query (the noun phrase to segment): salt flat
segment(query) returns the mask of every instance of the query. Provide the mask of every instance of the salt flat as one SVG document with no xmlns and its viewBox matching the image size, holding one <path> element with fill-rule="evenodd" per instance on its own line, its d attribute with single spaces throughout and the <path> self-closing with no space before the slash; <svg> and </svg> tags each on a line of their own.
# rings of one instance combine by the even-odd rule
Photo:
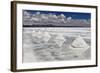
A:
<svg viewBox="0 0 100 73">
<path fill-rule="evenodd" d="M 34 62 L 49 61 L 60 61 L 67 60 L 65 61 L 70 60 L 83 60 L 90 59 L 91 57 L 91 46 L 90 48 L 91 44 L 91 35 L 90 30 L 91 32 L 90 28 L 81 28 L 77 27 L 79 28 L 23 28 L 23 41 L 22 39 L 23 43 L 22 42 L 23 46 L 23 62 Z M 89 47 L 88 49 L 80 54 L 76 54 L 75 52 L 76 52 L 75 50 L 71 50 L 69 47 L 76 39 L 78 37 L 80 37 L 78 36 L 82 37 L 82 38 Z M 48 35 L 44 36 L 45 34 L 44 32 L 48 33 Z M 37 32 L 35 33 L 33 35 L 33 32 Z M 80 52 L 83 50 L 78 51 Z M 42 34 L 40 35 L 37 34 Z M 81 43 L 81 40 L 80 41 Z"/>
</svg>

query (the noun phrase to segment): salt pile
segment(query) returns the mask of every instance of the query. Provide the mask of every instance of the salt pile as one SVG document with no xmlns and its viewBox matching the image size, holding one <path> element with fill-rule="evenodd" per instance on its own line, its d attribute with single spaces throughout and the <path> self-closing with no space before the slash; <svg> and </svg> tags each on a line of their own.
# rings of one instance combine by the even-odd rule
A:
<svg viewBox="0 0 100 73">
<path fill-rule="evenodd" d="M 90 47 L 84 40 L 81 36 L 80 36 L 76 38 L 69 47 L 69 49 L 73 51 L 73 52 L 79 54 L 77 53 L 82 53 L 88 49 Z"/>
<path fill-rule="evenodd" d="M 54 41 L 58 44 L 56 45 L 59 45 L 60 48 L 66 40 L 63 36 L 64 35 L 58 35 L 55 39 Z"/>
</svg>

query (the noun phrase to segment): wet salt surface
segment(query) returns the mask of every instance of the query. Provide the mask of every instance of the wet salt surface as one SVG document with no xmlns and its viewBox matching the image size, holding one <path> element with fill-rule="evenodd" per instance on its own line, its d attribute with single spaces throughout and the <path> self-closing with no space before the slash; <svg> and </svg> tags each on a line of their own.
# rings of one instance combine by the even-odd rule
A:
<svg viewBox="0 0 100 73">
<path fill-rule="evenodd" d="M 56 61 L 71 60 L 83 60 L 90 59 L 91 57 L 91 53 L 90 55 L 91 49 L 90 47 L 86 50 L 84 52 L 80 51 L 78 52 L 82 52 L 80 53 L 77 52 L 76 54 L 75 50 L 73 50 L 69 49 L 69 47 L 77 37 L 72 34 L 74 32 L 67 33 L 67 30 L 66 33 L 62 33 L 65 34 L 66 35 L 63 35 L 64 40 L 61 45 L 60 47 L 59 44 L 57 44 L 55 40 L 57 36 L 60 36 L 57 34 L 61 34 L 61 33 L 57 33 L 61 31 L 59 29 L 56 33 L 54 30 L 55 33 L 52 35 L 49 33 L 51 33 L 50 30 L 48 32 L 50 35 L 50 37 L 48 41 L 46 42 L 42 39 L 44 38 L 40 38 L 40 39 L 35 36 L 36 37 L 32 36 L 32 31 L 34 31 L 34 29 L 24 28 L 23 31 L 23 44 L 22 42 L 23 46 L 23 62 L 35 62 L 50 61 Z M 83 28 L 81 33 L 81 31 L 76 32 L 77 35 L 79 32 L 79 36 L 80 34 L 82 38 L 83 36 L 85 37 L 84 40 L 89 46 L 91 46 L 90 37 L 91 36 L 88 36 L 90 33 L 88 28 L 86 32 L 86 27 L 84 30 Z M 85 29 L 84 35 L 83 35 L 82 31 L 83 32 Z M 87 33 L 88 31 L 88 35 L 86 35 Z M 71 30 L 73 30 L 72 27 Z M 74 33 L 75 35 L 75 32 Z"/>
</svg>

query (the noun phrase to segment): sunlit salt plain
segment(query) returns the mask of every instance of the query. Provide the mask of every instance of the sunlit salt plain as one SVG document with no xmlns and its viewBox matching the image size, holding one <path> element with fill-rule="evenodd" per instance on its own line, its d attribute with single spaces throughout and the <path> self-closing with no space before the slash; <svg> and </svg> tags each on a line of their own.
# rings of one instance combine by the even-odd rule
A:
<svg viewBox="0 0 100 73">
<path fill-rule="evenodd" d="M 57 28 L 50 28 L 52 27 L 46 28 L 35 28 L 37 27 L 33 28 L 25 28 L 24 26 L 23 30 L 22 39 L 23 43 L 22 41 L 23 47 L 23 60 L 21 60 L 25 63 L 36 62 L 55 61 L 72 60 L 82 60 L 91 59 L 91 40 L 90 42 L 91 38 L 91 35 L 90 30 L 91 32 L 90 28 L 84 28 L 86 27 L 82 28 L 78 27 L 73 28 L 73 27 Z"/>
</svg>

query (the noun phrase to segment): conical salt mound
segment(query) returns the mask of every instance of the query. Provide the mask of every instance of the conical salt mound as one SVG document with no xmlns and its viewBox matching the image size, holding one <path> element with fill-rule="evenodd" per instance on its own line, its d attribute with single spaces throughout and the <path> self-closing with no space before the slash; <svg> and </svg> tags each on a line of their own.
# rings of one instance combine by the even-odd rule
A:
<svg viewBox="0 0 100 73">
<path fill-rule="evenodd" d="M 84 39 L 80 36 L 76 38 L 71 45 L 72 48 L 70 49 L 76 50 L 74 49 L 79 50 L 86 50 L 90 47 L 89 46 L 84 40 Z"/>
</svg>

